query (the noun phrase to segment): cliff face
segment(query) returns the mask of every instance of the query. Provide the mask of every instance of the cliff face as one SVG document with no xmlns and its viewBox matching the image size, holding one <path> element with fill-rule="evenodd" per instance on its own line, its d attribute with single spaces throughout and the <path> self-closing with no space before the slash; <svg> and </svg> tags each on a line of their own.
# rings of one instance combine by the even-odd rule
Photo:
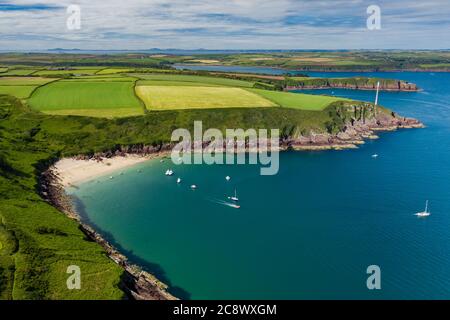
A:
<svg viewBox="0 0 450 320">
<path fill-rule="evenodd" d="M 332 88 L 343 89 L 366 90 L 376 90 L 378 80 L 380 83 L 380 90 L 389 91 L 418 91 L 419 89 L 416 84 L 400 80 L 377 79 L 369 78 L 313 78 L 309 79 L 305 79 L 300 81 L 290 80 L 284 90 L 320 89 L 325 89 Z"/>
<path fill-rule="evenodd" d="M 424 127 L 422 123 L 415 119 L 403 117 L 395 113 L 380 107 L 375 108 L 373 104 L 361 102 L 338 102 L 328 108 L 325 112 L 328 112 L 329 120 L 323 129 L 312 129 L 307 132 L 301 130 L 297 127 L 292 128 L 289 134 L 280 138 L 279 149 L 281 151 L 290 149 L 301 150 L 318 150 L 335 149 L 356 148 L 358 145 L 363 144 L 365 139 L 377 139 L 376 132 L 381 131 L 393 131 L 399 129 L 405 129 L 420 128 Z M 168 154 L 176 143 L 163 143 L 156 146 L 147 145 L 117 146 L 117 149 L 93 154 L 94 155 L 80 155 L 77 159 L 96 159 L 100 161 L 105 158 L 116 156 L 123 156 L 127 154 L 138 154 L 147 155 L 160 153 Z M 246 151 L 255 151 L 255 145 L 246 142 Z M 207 141 L 202 144 L 203 150 L 207 148 L 209 144 Z M 232 141 L 224 141 L 223 147 L 225 147 Z M 267 143 L 270 149 L 270 140 Z"/>
<path fill-rule="evenodd" d="M 363 144 L 365 139 L 377 139 L 376 131 L 394 131 L 398 129 L 424 128 L 423 124 L 415 119 L 401 117 L 394 113 L 390 114 L 381 113 L 375 117 L 367 120 L 358 119 L 360 120 L 353 119 L 346 123 L 343 129 L 337 133 L 331 133 L 325 132 L 319 133 L 311 132 L 308 134 L 299 136 L 292 138 L 284 142 L 288 147 L 295 150 L 317 150 L 334 149 L 357 148 L 357 145 Z"/>
</svg>

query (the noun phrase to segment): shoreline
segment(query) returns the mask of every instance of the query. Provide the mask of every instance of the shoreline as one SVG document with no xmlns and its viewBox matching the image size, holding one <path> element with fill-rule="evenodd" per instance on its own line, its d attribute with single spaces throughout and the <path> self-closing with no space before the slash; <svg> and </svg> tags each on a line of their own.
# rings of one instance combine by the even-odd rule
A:
<svg viewBox="0 0 450 320">
<path fill-rule="evenodd" d="M 57 160 L 45 171 L 41 175 L 39 183 L 41 196 L 48 202 L 70 218 L 76 220 L 80 225 L 80 229 L 89 238 L 102 246 L 110 259 L 123 268 L 125 276 L 119 286 L 131 299 L 142 300 L 175 300 L 179 299 L 168 293 L 169 287 L 160 281 L 153 275 L 143 270 L 138 266 L 130 263 L 127 257 L 121 253 L 88 224 L 84 223 L 75 208 L 73 198 L 66 193 L 66 187 L 76 187 L 75 183 L 86 181 L 110 174 L 146 161 L 166 156 L 170 153 L 173 144 L 169 143 L 154 147 L 144 145 L 139 147 L 119 146 L 118 149 L 94 154 L 90 156 L 84 155 Z M 415 119 L 380 116 L 369 123 L 357 122 L 350 124 L 342 131 L 336 134 L 322 133 L 317 134 L 312 132 L 307 136 L 301 136 L 280 141 L 279 151 L 314 151 L 333 150 L 356 149 L 368 139 L 378 139 L 376 132 L 385 131 L 393 131 L 401 129 L 424 128 L 423 124 Z M 252 148 L 246 144 L 245 152 L 251 152 Z M 203 147 L 208 147 L 207 142 Z"/>
<path fill-rule="evenodd" d="M 141 269 L 140 266 L 130 263 L 127 257 L 118 250 L 111 244 L 103 238 L 101 234 L 88 224 L 83 222 L 79 213 L 75 207 L 74 198 L 66 193 L 66 187 L 76 187 L 75 183 L 87 181 L 102 176 L 154 159 L 166 156 L 168 152 L 166 151 L 155 152 L 155 153 L 142 155 L 134 154 L 123 154 L 108 158 L 94 157 L 87 159 L 81 156 L 69 158 L 64 158 L 57 161 L 41 174 L 40 181 L 41 194 L 45 200 L 55 207 L 69 218 L 78 222 L 80 230 L 91 240 L 99 244 L 105 251 L 108 257 L 121 267 L 125 273 L 119 287 L 129 299 L 140 300 L 179 300 L 168 292 L 168 286 L 159 280 L 152 274 Z"/>
<path fill-rule="evenodd" d="M 61 184 L 64 188 L 69 187 L 76 187 L 77 184 L 90 181 L 96 178 L 106 176 L 122 169 L 126 169 L 136 165 L 156 158 L 165 156 L 167 153 L 159 153 L 157 154 L 149 155 L 127 154 L 110 158 L 83 159 L 71 158 L 63 158 L 56 162 L 52 167 L 52 169 L 59 178 Z"/>
</svg>

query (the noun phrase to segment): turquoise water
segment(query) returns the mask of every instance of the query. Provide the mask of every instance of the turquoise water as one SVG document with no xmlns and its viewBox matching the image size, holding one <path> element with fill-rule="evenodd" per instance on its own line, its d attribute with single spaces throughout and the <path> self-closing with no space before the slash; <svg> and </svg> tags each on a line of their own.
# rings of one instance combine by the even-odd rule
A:
<svg viewBox="0 0 450 320">
<path fill-rule="evenodd" d="M 425 90 L 417 93 L 381 93 L 380 103 L 404 115 L 419 118 L 428 128 L 383 133 L 379 140 L 368 142 L 358 150 L 291 153 L 280 154 L 280 173 L 275 176 L 260 176 L 258 165 L 173 166 L 168 162 L 150 161 L 128 169 L 111 180 L 106 177 L 85 183 L 76 190 L 71 190 L 81 201 L 78 205 L 89 222 L 135 261 L 156 274 L 171 285 L 172 292 L 183 298 L 198 299 L 315 299 L 397 299 L 450 299 L 450 73 L 385 73 L 372 75 L 405 79 L 416 83 Z M 381 290 L 369 291 L 366 286 L 366 267 L 374 264 L 381 267 Z M 315 94 L 333 94 L 357 99 L 373 101 L 374 92 L 343 90 L 319 90 Z M 218 203 L 233 192 L 237 186 L 242 208 L 237 210 Z M 422 210 L 428 198 L 432 216 L 420 220 L 412 214 Z M 176 174 L 168 178 L 164 173 L 170 166 Z M 199 188 L 193 192 L 187 187 L 194 182 Z M 184 179 L 179 186 L 175 181 L 179 175 Z M 227 174 L 233 178 L 228 182 L 224 179 Z M 376 160 L 370 156 L 375 153 L 380 154 Z"/>
</svg>

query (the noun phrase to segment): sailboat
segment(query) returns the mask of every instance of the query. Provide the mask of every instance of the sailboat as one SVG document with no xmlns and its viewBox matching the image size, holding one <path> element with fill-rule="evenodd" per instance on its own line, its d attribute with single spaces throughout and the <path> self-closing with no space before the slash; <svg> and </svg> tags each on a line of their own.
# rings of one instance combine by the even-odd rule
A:
<svg viewBox="0 0 450 320">
<path fill-rule="evenodd" d="M 227 198 L 233 201 L 238 202 L 239 200 L 237 196 L 237 192 L 235 188 L 235 192 L 234 196 L 229 197 Z"/>
<path fill-rule="evenodd" d="M 377 84 L 377 88 L 375 100 L 374 107 L 374 114 L 376 117 L 376 108 L 378 104 L 379 93 L 380 83 L 378 80 Z"/>
<path fill-rule="evenodd" d="M 431 212 L 428 211 L 428 201 L 427 199 L 426 204 L 425 211 L 416 213 L 415 215 L 419 217 L 426 217 L 430 216 Z"/>
</svg>

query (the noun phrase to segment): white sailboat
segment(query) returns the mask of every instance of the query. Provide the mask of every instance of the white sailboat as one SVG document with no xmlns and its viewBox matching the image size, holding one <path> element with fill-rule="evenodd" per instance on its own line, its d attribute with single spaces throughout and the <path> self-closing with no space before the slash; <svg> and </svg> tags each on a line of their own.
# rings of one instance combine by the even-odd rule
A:
<svg viewBox="0 0 450 320">
<path fill-rule="evenodd" d="M 431 212 L 428 211 L 428 201 L 427 199 L 426 204 L 425 211 L 416 213 L 415 215 L 419 217 L 426 217 L 430 216 Z"/>
<path fill-rule="evenodd" d="M 239 200 L 237 196 L 237 192 L 235 188 L 235 192 L 234 196 L 229 197 L 227 198 L 233 201 L 238 202 Z"/>
</svg>

